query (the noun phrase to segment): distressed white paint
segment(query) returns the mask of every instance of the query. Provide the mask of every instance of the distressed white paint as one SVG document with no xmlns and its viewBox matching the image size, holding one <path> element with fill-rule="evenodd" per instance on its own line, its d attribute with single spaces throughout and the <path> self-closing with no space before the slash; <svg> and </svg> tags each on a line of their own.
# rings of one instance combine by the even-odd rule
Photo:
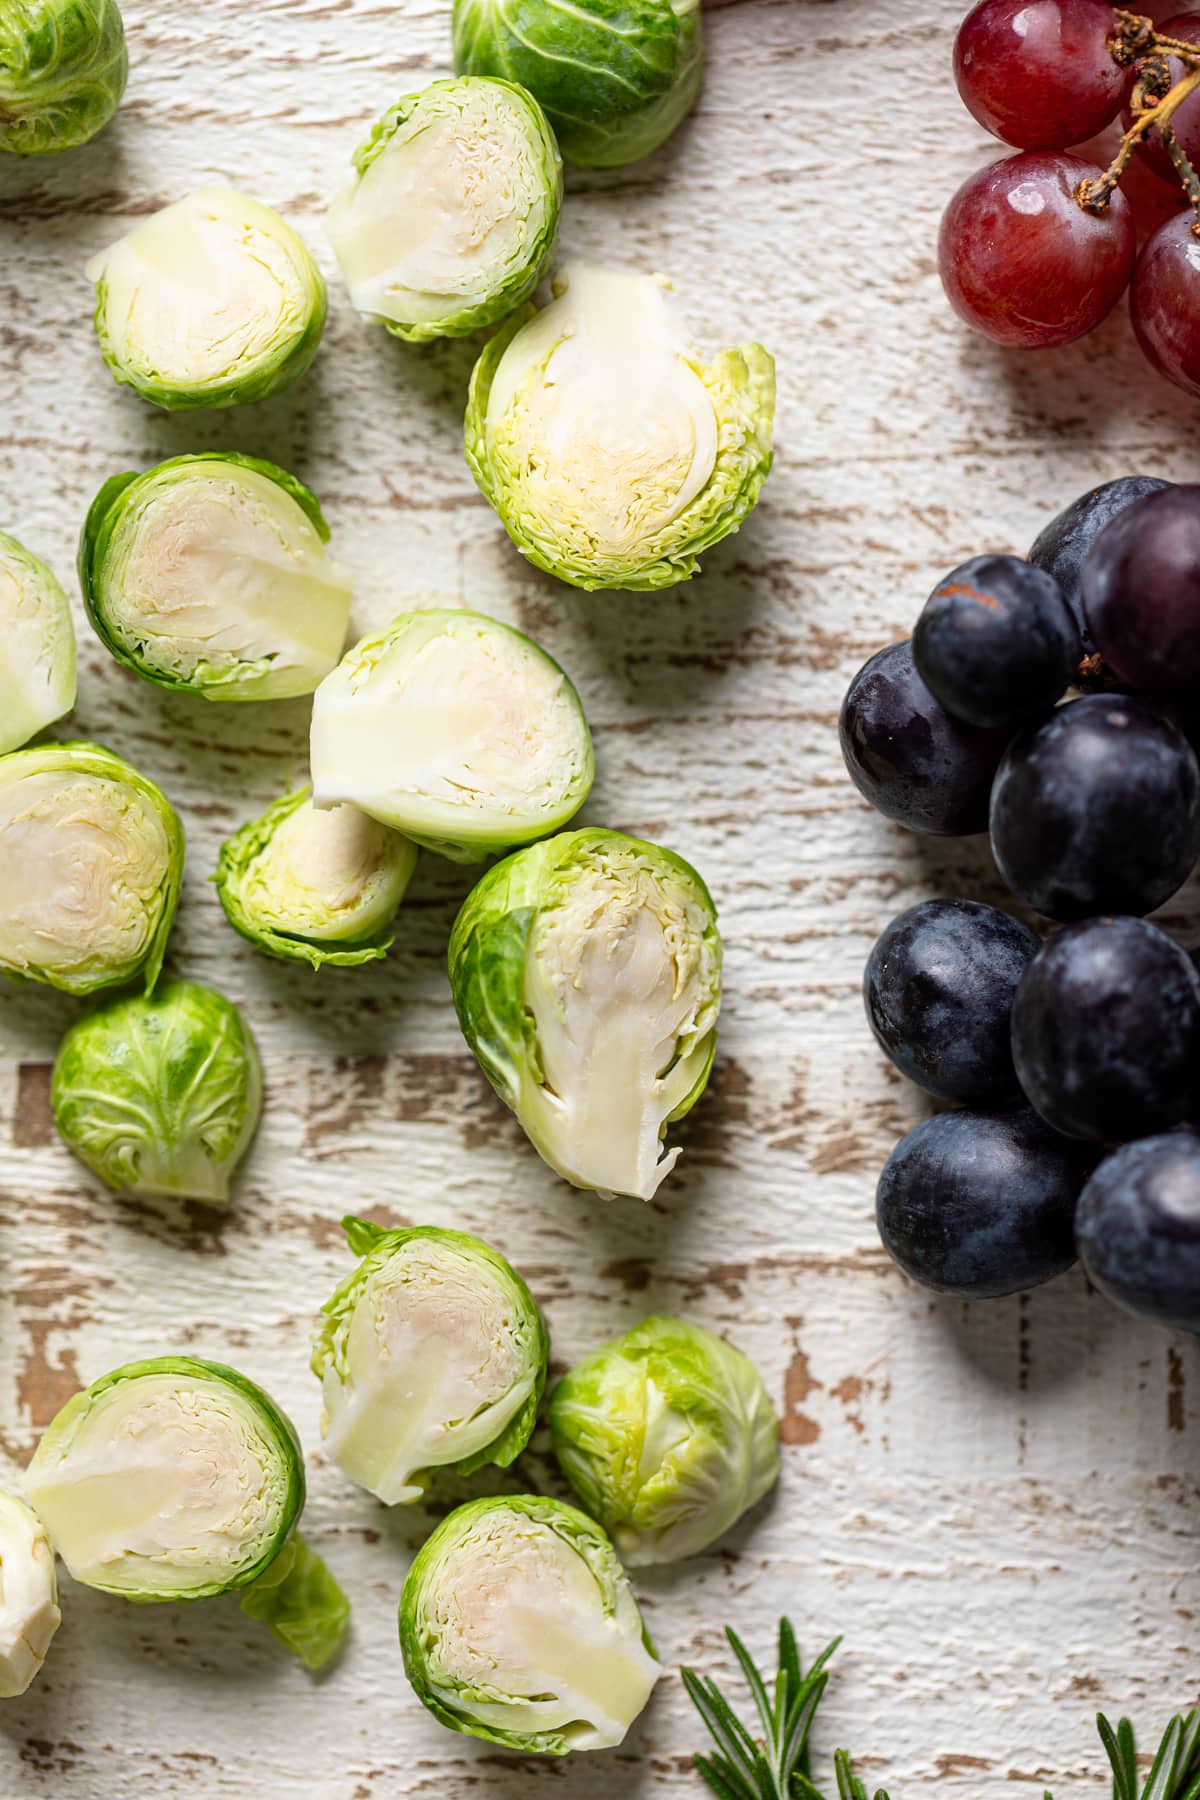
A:
<svg viewBox="0 0 1200 1800">
<path fill-rule="evenodd" d="M 403 1570 L 431 1515 L 381 1510 L 315 1453 L 319 1389 L 305 1368 L 311 1314 L 346 1266 L 334 1221 L 348 1207 L 481 1231 L 525 1270 L 548 1311 L 560 1366 L 653 1307 L 674 1307 L 729 1335 L 763 1367 L 790 1436 L 779 1494 L 711 1556 L 637 1582 L 664 1658 L 729 1671 L 719 1627 L 730 1619 L 760 1651 L 785 1604 L 810 1650 L 839 1630 L 848 1636 L 819 1736 L 822 1756 L 850 1741 L 898 1800 L 1103 1792 L 1090 1715 L 1099 1702 L 1153 1724 L 1196 1695 L 1198 1353 L 1113 1313 L 1074 1275 L 1029 1299 L 964 1310 L 909 1289 L 881 1256 L 870 1215 L 873 1176 L 915 1104 L 868 1043 L 856 991 L 865 949 L 890 913 L 927 891 L 995 892 L 981 845 L 918 845 L 866 812 L 842 775 L 833 722 L 847 675 L 881 641 L 906 629 L 932 580 L 977 549 L 1024 547 L 1050 510 L 1084 486 L 1136 466 L 1183 477 L 1195 471 L 1196 409 L 1145 373 L 1120 319 L 1074 350 L 1017 361 L 966 337 L 943 308 L 933 263 L 937 212 L 951 186 L 990 152 L 957 103 L 946 71 L 958 0 L 737 0 L 711 11 L 712 74 L 695 122 L 646 166 L 571 182 L 564 248 L 669 271 L 703 341 L 759 334 L 782 362 L 781 457 L 759 514 L 690 587 L 662 597 L 579 596 L 523 568 L 473 487 L 458 446 L 468 348 L 411 351 L 363 325 L 335 285 L 329 336 L 313 372 L 292 394 L 239 415 L 165 419 L 107 381 L 89 332 L 85 258 L 146 213 L 206 180 L 233 180 L 281 209 L 322 253 L 318 215 L 363 122 L 446 64 L 446 0 L 131 3 L 134 77 L 118 127 L 59 163 L 0 167 L 0 519 L 69 578 L 75 532 L 105 476 L 184 449 L 233 446 L 272 456 L 312 481 L 358 584 L 355 624 L 379 625 L 416 593 L 444 590 L 531 629 L 578 681 L 596 733 L 600 774 L 586 817 L 665 839 L 697 862 L 718 898 L 728 939 L 729 996 L 718 1078 L 685 1132 L 685 1161 L 652 1206 L 589 1202 L 554 1181 L 492 1098 L 457 1037 L 441 960 L 463 873 L 425 858 L 388 964 L 319 976 L 260 959 L 227 929 L 207 880 L 220 838 L 303 769 L 305 705 L 218 709 L 165 695 L 121 672 L 83 629 L 78 730 L 107 740 L 163 782 L 188 822 L 189 874 L 172 964 L 244 1002 L 266 1053 L 270 1111 L 233 1216 L 172 1218 L 112 1201 L 47 1136 L 39 1084 L 73 1004 L 30 987 L 0 994 L 0 1427 L 13 1472 L 72 1385 L 126 1358 L 181 1347 L 228 1358 L 263 1380 L 296 1418 L 311 1452 L 311 1531 L 355 1597 L 356 1631 L 344 1663 L 315 1685 L 231 1607 L 135 1608 L 64 1584 L 64 1623 L 43 1681 L 0 1711 L 0 1796 L 113 1800 L 137 1793 L 358 1800 L 699 1795 L 688 1756 L 702 1739 L 673 1672 L 620 1753 L 534 1764 L 445 1733 L 413 1702 L 400 1668 L 393 1618 Z M 1198 933 L 1195 885 L 1170 914 Z M 533 1483 L 550 1477 L 538 1454 L 521 1466 Z"/>
</svg>

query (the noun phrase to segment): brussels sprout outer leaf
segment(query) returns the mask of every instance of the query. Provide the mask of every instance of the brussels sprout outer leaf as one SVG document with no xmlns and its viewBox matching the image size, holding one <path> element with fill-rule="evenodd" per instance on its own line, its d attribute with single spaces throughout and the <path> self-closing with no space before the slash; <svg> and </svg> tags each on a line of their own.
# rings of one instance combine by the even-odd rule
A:
<svg viewBox="0 0 1200 1800">
<path fill-rule="evenodd" d="M 120 102 L 127 82 L 128 60 L 122 18 L 115 0 L 26 0 L 23 5 L 7 5 L 0 14 L 0 150 L 22 155 L 54 154 L 88 142 L 110 121 Z"/>
<path fill-rule="evenodd" d="M 241 1610 L 248 1616 L 265 1623 L 279 1643 L 302 1661 L 306 1668 L 315 1671 L 324 1666 L 340 1648 L 348 1628 L 351 1612 L 350 1601 L 323 1560 L 297 1531 L 269 1567 L 242 1593 Z"/>
<path fill-rule="evenodd" d="M 350 1250 L 361 1258 L 367 1256 L 388 1234 L 387 1228 L 353 1215 L 345 1215 L 341 1222 Z"/>
</svg>

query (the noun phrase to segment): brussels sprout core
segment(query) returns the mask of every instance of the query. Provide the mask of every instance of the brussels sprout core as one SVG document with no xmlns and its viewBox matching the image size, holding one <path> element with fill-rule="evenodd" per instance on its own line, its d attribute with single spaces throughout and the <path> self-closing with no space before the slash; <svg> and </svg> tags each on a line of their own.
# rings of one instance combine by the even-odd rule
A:
<svg viewBox="0 0 1200 1800">
<path fill-rule="evenodd" d="M 290 475 L 269 463 L 228 453 L 174 458 L 140 476 L 125 474 L 106 482 L 89 511 L 80 544 L 80 578 L 89 615 L 98 633 L 117 659 L 156 684 L 228 702 L 276 699 L 311 693 L 336 663 L 344 642 L 351 598 L 349 581 L 323 548 L 329 532 L 314 496 Z"/>
<path fill-rule="evenodd" d="M 128 61 L 121 15 L 115 0 L 4 0 L 0 7 L 0 150 L 26 156 L 57 153 L 87 142 L 109 122 L 119 105 L 127 81 Z"/>
<path fill-rule="evenodd" d="M 76 695 L 76 649 L 69 600 L 49 569 L 14 539 L 0 532 L 0 634 L 3 640 L 3 655 L 0 659 L 0 754 L 14 750 L 72 709 Z"/>
<path fill-rule="evenodd" d="M 347 1475 L 389 1505 L 420 1498 L 432 1467 L 454 1465 L 465 1474 L 488 1462 L 507 1467 L 528 1441 L 545 1378 L 548 1338 L 539 1310 L 521 1278 L 499 1255 L 473 1236 L 431 1228 L 386 1232 L 354 1218 L 343 1221 L 352 1247 L 364 1253 L 364 1259 L 323 1310 L 324 1322 L 314 1344 L 313 1369 L 323 1383 L 325 1448 Z"/>
<path fill-rule="evenodd" d="M 263 1572 L 281 1549 L 304 1504 L 304 1471 L 292 1429 L 259 1387 L 221 1365 L 186 1358 L 161 1358 L 120 1368 L 71 1399 L 48 1428 L 27 1471 L 27 1492 L 71 1574 L 84 1584 L 142 1600 L 197 1600 L 246 1585 Z"/>
<path fill-rule="evenodd" d="M 690 1110 L 708 1080 L 720 1000 L 721 948 L 711 899 L 694 869 L 668 851 L 615 833 L 587 830 L 565 834 L 513 856 L 489 872 L 464 903 L 450 943 L 450 971 L 461 1025 L 487 1073 L 550 1166 L 575 1186 L 650 1199 L 680 1155 L 662 1146 L 667 1124 Z"/>
<path fill-rule="evenodd" d="M 473 376 L 467 419 L 467 456 L 472 470 L 517 545 L 537 565 L 581 588 L 658 589 L 696 573 L 698 553 L 736 529 L 751 510 L 770 466 L 774 394 L 773 363 L 760 345 L 724 352 L 706 367 L 691 349 L 658 279 L 574 262 L 556 276 L 552 304 L 506 329 L 485 348 Z"/>
<path fill-rule="evenodd" d="M 605 1525 L 626 1562 L 638 1566 L 691 1556 L 711 1544 L 774 1484 L 779 1470 L 778 1425 L 762 1380 L 751 1362 L 719 1337 L 675 1318 L 654 1317 L 587 1357 L 559 1382 L 551 1398 L 550 1423 L 559 1463 L 587 1509 Z"/>
<path fill-rule="evenodd" d="M 179 820 L 160 789 L 112 753 L 87 743 L 58 743 L 19 751 L 0 759 L 0 969 L 79 994 L 124 984 L 142 972 L 149 990 L 156 980 L 177 901 L 183 858 L 183 835 Z"/>
<path fill-rule="evenodd" d="M 26 1504 L 11 1495 L 0 1493 L 0 1698 L 13 1698 L 25 1692 L 39 1671 L 62 1618 L 58 1605 L 54 1554 L 42 1523 Z"/>
<path fill-rule="evenodd" d="M 381 634 L 358 644 L 319 688 L 314 705 L 311 746 L 314 799 L 318 807 L 345 800 L 420 843 L 456 860 L 471 861 L 555 830 L 574 815 L 590 791 L 594 769 L 591 740 L 576 691 L 556 663 L 522 634 L 478 613 L 431 608 L 401 615 Z"/>
<path fill-rule="evenodd" d="M 646 1646 L 636 1602 L 611 1545 L 600 1529 L 573 1508 L 551 1499 L 522 1495 L 477 1501 L 457 1509 L 439 1526 L 412 1564 L 401 1599 L 401 1637 L 406 1669 L 419 1698 L 450 1728 L 520 1749 L 557 1755 L 618 1745 L 646 1703 L 661 1670 Z"/>
<path fill-rule="evenodd" d="M 95 322 L 102 352 L 116 382 L 134 387 L 144 398 L 166 410 L 231 406 L 261 400 L 289 385 L 309 366 L 319 345 L 327 310 L 323 280 L 303 243 L 276 213 L 234 190 L 210 186 L 157 213 L 89 263 L 87 273 L 98 289 Z"/>
<path fill-rule="evenodd" d="M 466 335 L 505 316 L 530 295 L 553 248 L 563 177 L 557 146 L 541 109 L 527 92 L 504 81 L 469 79 L 439 82 L 401 100 L 386 113 L 354 156 L 354 173 L 332 204 L 326 228 L 356 310 L 382 320 L 396 335 L 413 340 Z"/>
</svg>

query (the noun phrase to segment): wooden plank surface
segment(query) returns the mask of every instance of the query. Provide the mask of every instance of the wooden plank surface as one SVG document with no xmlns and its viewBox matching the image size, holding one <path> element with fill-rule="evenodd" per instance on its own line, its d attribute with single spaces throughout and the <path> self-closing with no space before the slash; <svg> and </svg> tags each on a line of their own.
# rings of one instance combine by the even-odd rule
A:
<svg viewBox="0 0 1200 1800">
<path fill-rule="evenodd" d="M 266 1056 L 269 1110 L 230 1216 L 116 1203 L 54 1142 L 47 1069 L 74 1005 L 44 990 L 6 986 L 0 996 L 0 1450 L 10 1478 L 75 1386 L 128 1358 L 181 1348 L 229 1359 L 263 1381 L 297 1421 L 310 1452 L 310 1531 L 355 1598 L 355 1637 L 341 1666 L 315 1684 L 228 1605 L 136 1608 L 64 1583 L 65 1621 L 43 1680 L 0 1710 L 0 1797 L 113 1800 L 136 1794 L 369 1800 L 697 1795 L 689 1759 L 701 1736 L 677 1680 L 680 1659 L 729 1673 L 719 1628 L 732 1620 L 760 1651 L 785 1605 L 809 1648 L 846 1633 L 820 1746 L 850 1741 L 895 1799 L 1098 1793 L 1097 1703 L 1154 1721 L 1196 1696 L 1199 1357 L 1194 1342 L 1142 1329 L 1089 1294 L 1077 1273 L 1028 1298 L 965 1309 L 910 1289 L 880 1252 L 871 1214 L 875 1173 L 919 1103 L 871 1048 L 857 991 L 864 954 L 887 917 L 926 892 L 995 894 L 983 844 L 919 844 L 867 813 L 842 773 L 834 721 L 847 676 L 880 643 L 907 630 L 932 581 L 976 550 L 1024 548 L 1044 518 L 1082 487 L 1136 467 L 1181 478 L 1195 472 L 1195 408 L 1144 371 L 1120 317 L 1081 347 L 1020 361 L 966 338 L 943 306 L 933 258 L 937 215 L 953 184 L 992 152 L 955 99 L 947 64 L 961 0 L 728 0 L 710 10 L 711 76 L 694 122 L 645 166 L 571 181 L 563 248 L 670 273 L 703 344 L 760 336 L 781 360 L 780 460 L 759 513 L 690 586 L 658 597 L 580 596 L 525 568 L 476 491 L 460 454 L 466 347 L 410 351 L 360 323 L 336 286 L 325 349 L 297 390 L 243 414 L 166 419 L 110 384 L 91 338 L 85 258 L 139 217 L 207 180 L 234 181 L 285 212 L 331 268 L 319 214 L 363 125 L 396 95 L 447 68 L 445 0 L 167 0 L 128 6 L 134 78 L 119 123 L 92 148 L 49 163 L 0 166 L 0 519 L 68 576 L 85 506 L 105 476 L 188 448 L 241 448 L 274 457 L 316 487 L 357 585 L 353 625 L 366 630 L 424 592 L 450 593 L 533 632 L 576 678 L 596 734 L 600 777 L 584 818 L 662 839 L 696 862 L 718 898 L 728 951 L 728 996 L 714 1085 L 685 1129 L 682 1165 L 651 1206 L 576 1196 L 543 1169 L 476 1070 L 454 1024 L 442 956 L 465 874 L 424 857 L 388 963 L 319 977 L 259 958 L 227 928 L 208 881 L 220 838 L 304 771 L 306 704 L 220 709 L 162 693 L 118 669 L 82 624 L 78 731 L 108 741 L 161 782 L 185 815 L 190 855 L 171 967 L 220 986 L 247 1009 Z M 779 1492 L 712 1554 L 636 1582 L 670 1673 L 621 1751 L 560 1764 L 509 1756 L 444 1731 L 413 1701 L 400 1668 L 394 1614 L 403 1572 L 435 1509 L 384 1511 L 322 1462 L 307 1347 L 313 1312 L 347 1266 L 335 1221 L 350 1206 L 386 1220 L 454 1224 L 491 1238 L 526 1274 L 549 1315 L 558 1367 L 654 1308 L 672 1308 L 731 1336 L 761 1366 L 782 1416 L 786 1455 Z M 1200 937 L 1195 883 L 1169 913 Z M 538 1449 L 518 1469 L 532 1486 L 553 1480 Z"/>
</svg>

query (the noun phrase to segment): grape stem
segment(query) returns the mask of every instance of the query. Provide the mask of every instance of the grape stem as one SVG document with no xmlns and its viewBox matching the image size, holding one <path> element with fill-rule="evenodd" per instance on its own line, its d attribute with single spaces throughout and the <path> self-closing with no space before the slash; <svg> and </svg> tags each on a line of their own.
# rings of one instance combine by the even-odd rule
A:
<svg viewBox="0 0 1200 1800">
<path fill-rule="evenodd" d="M 1114 160 L 1100 177 L 1079 183 L 1074 196 L 1084 211 L 1103 215 L 1127 170 L 1137 146 L 1151 130 L 1157 129 L 1195 214 L 1191 231 L 1200 237 L 1200 178 L 1170 125 L 1176 110 L 1200 87 L 1200 46 L 1157 33 L 1150 18 L 1115 8 L 1115 24 L 1109 47 L 1116 62 L 1123 66 L 1134 66 L 1137 77 L 1131 100 L 1134 121 L 1123 136 Z M 1167 57 L 1177 57 L 1186 70 L 1178 81 L 1171 85 Z"/>
</svg>

